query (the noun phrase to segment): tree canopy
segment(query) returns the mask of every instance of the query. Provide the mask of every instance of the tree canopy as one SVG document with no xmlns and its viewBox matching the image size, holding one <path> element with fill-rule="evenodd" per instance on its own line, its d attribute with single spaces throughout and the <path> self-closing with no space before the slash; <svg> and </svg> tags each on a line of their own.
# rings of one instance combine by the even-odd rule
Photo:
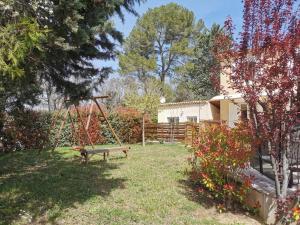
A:
<svg viewBox="0 0 300 225">
<path fill-rule="evenodd" d="M 198 31 L 195 35 L 193 41 L 193 51 L 188 61 L 185 65 L 180 71 L 182 75 L 179 79 L 180 84 L 193 93 L 193 97 L 199 99 L 209 99 L 219 94 L 215 86 L 214 79 L 219 77 L 220 72 L 220 64 L 219 60 L 215 57 L 215 53 L 217 46 L 215 42 L 217 38 L 221 35 L 225 34 L 223 28 L 217 24 L 213 24 L 211 28 L 209 29 L 204 26 L 204 22 L 201 22 Z M 217 77 L 213 76 L 218 73 Z"/>
<path fill-rule="evenodd" d="M 21 76 L 25 74 L 24 67 L 24 61 L 29 57 L 34 57 L 34 52 L 31 51 L 34 49 L 41 50 L 41 44 L 42 40 L 46 38 L 46 30 L 40 28 L 36 21 L 28 18 L 22 18 L 19 22 L 15 23 L 11 23 L 4 26 L 0 27 L 0 67 L 1 75 L 9 76 L 13 78 Z"/>
<path fill-rule="evenodd" d="M 55 85 L 58 91 L 70 96 L 76 97 L 89 94 L 93 83 L 100 84 L 107 75 L 111 72 L 111 68 L 107 67 L 97 68 L 93 66 L 92 60 L 107 60 L 114 59 L 116 42 L 122 43 L 123 39 L 122 34 L 114 27 L 110 19 L 114 14 L 118 14 L 123 20 L 122 8 L 135 14 L 133 7 L 135 2 L 141 2 L 137 0 L 111 1 L 96 1 L 92 0 L 76 1 L 69 1 L 65 0 L 59 1 L 51 0 L 47 1 L 35 0 L 29 2 L 24 0 L 12 1 L 1 1 L 0 8 L 0 12 L 2 16 L 0 19 L 0 28 L 3 32 L 0 38 L 2 44 L 0 48 L 0 63 L 5 66 L 1 67 L 0 72 L 3 75 L 8 73 L 13 77 L 20 75 L 27 77 L 34 75 L 39 79 L 42 78 L 47 80 Z M 37 49 L 41 50 L 43 54 L 37 53 Z M 10 39 L 5 38 L 5 35 L 10 35 Z M 21 32 L 12 32 L 17 29 Z"/>
<path fill-rule="evenodd" d="M 17 108 L 21 109 L 28 105 L 38 104 L 38 97 L 44 92 L 42 83 L 47 82 L 58 92 L 73 99 L 90 95 L 108 75 L 113 70 L 108 67 L 96 67 L 92 64 L 94 60 L 107 60 L 114 59 L 116 55 L 116 45 L 123 42 L 123 37 L 110 20 L 116 13 L 124 21 L 123 11 L 126 10 L 132 13 L 136 14 L 133 7 L 135 3 L 139 3 L 143 0 L 115 0 L 111 1 L 105 0 L 83 0 L 79 1 L 59 0 L 1 0 L 0 5 L 0 119 L 0 134 L 3 127 L 3 113 Z"/>
<path fill-rule="evenodd" d="M 140 81 L 144 82 L 147 77 L 156 77 L 163 83 L 165 83 L 167 77 L 171 77 L 175 74 L 176 70 L 184 64 L 186 57 L 192 52 L 189 45 L 195 23 L 195 18 L 193 13 L 187 9 L 174 3 L 155 8 L 151 9 L 144 14 L 137 22 L 137 23 L 126 40 L 124 49 L 124 53 L 119 56 L 121 74 L 136 76 Z"/>
<path fill-rule="evenodd" d="M 116 79 L 114 78 L 106 81 L 102 87 L 101 94 L 110 96 L 110 98 L 106 100 L 107 105 L 109 105 L 110 109 L 119 107 L 120 106 L 125 106 L 131 108 L 137 109 L 141 112 L 149 114 L 153 120 L 156 120 L 157 114 L 157 110 L 160 103 L 161 93 L 157 90 L 163 90 L 165 94 L 166 100 L 173 100 L 173 91 L 170 86 L 166 84 L 164 85 L 158 80 L 155 78 L 150 78 L 144 83 L 139 82 L 138 80 L 132 77 L 124 77 Z"/>
<path fill-rule="evenodd" d="M 171 3 L 166 5 L 148 10 L 138 21 L 125 42 L 123 53 L 119 55 L 119 60 L 120 74 L 123 75 L 136 77 L 140 82 L 145 83 L 149 79 L 156 78 L 164 84 L 170 81 L 174 86 L 176 98 L 177 101 L 189 100 L 197 98 L 204 99 L 210 98 L 218 94 L 214 87 L 212 80 L 213 70 L 219 62 L 214 56 L 215 38 L 224 31 L 220 25 L 214 24 L 210 29 L 206 28 L 202 20 L 196 21 L 193 12 L 175 3 Z M 162 90 L 157 91 L 162 92 Z"/>
<path fill-rule="evenodd" d="M 249 0 L 244 2 L 243 30 L 239 41 L 233 41 L 221 36 L 218 41 L 218 49 L 221 50 L 217 55 L 222 63 L 223 70 L 230 79 L 230 84 L 231 88 L 242 94 L 244 99 L 248 106 L 251 127 L 253 136 L 260 142 L 264 142 L 267 147 L 266 152 L 268 152 L 270 157 L 275 178 L 276 197 L 282 202 L 277 207 L 278 211 L 277 213 L 280 217 L 283 209 L 290 204 L 289 200 L 288 185 L 290 177 L 291 159 L 294 150 L 293 143 L 294 140 L 293 133 L 299 123 L 299 82 L 300 62 L 299 58 L 300 34 L 300 26 L 299 5 L 297 1 L 273 0 L 264 1 L 260 0 Z M 228 33 L 233 34 L 234 29 L 230 18 L 225 23 L 225 27 Z M 224 51 L 223 47 L 229 43 L 231 48 Z"/>
</svg>

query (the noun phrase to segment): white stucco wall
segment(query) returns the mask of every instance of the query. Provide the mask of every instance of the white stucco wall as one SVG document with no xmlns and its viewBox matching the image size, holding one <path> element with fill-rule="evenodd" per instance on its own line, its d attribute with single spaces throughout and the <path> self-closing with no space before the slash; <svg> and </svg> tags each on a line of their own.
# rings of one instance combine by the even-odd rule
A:
<svg viewBox="0 0 300 225">
<path fill-rule="evenodd" d="M 221 113 L 223 113 L 223 115 L 227 115 L 227 119 L 222 118 L 227 122 L 227 123 L 229 127 L 234 127 L 234 124 L 240 121 L 241 117 L 241 105 L 245 103 L 243 99 L 235 99 L 234 102 L 227 100 L 222 101 L 220 102 L 224 104 L 221 104 Z M 226 109 L 229 112 L 227 113 L 226 114 Z M 227 107 L 226 105 L 227 103 Z"/>
<path fill-rule="evenodd" d="M 229 111 L 228 126 L 230 127 L 234 127 L 234 124 L 239 121 L 240 117 L 240 106 L 232 103 L 229 103 Z"/>
<path fill-rule="evenodd" d="M 161 105 L 158 110 L 158 123 L 167 123 L 168 121 L 168 117 L 179 117 L 179 122 L 187 122 L 187 117 L 196 116 L 197 118 L 197 122 L 199 122 L 199 118 L 200 116 L 200 120 L 211 120 L 215 119 L 213 117 L 212 108 L 209 102 L 201 102 L 203 103 L 179 104 L 169 104 Z"/>
</svg>

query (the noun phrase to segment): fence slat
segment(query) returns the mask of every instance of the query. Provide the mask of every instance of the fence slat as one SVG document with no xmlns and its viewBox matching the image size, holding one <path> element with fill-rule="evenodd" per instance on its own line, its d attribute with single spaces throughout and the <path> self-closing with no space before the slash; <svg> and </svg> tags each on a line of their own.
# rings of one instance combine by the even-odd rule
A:
<svg viewBox="0 0 300 225">
<path fill-rule="evenodd" d="M 169 142 L 183 142 L 187 145 L 191 145 L 192 146 L 195 140 L 198 136 L 199 130 L 202 125 L 209 124 L 219 124 L 222 122 L 220 121 L 200 121 L 200 123 L 184 123 L 174 124 L 162 123 L 152 124 L 154 123 L 145 124 L 145 136 L 147 139 L 164 141 Z"/>
</svg>

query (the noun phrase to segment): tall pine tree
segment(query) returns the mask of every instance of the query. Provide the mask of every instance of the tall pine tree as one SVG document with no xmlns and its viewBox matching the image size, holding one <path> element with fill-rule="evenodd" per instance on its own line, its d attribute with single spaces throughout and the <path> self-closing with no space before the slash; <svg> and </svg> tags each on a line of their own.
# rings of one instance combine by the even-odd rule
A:
<svg viewBox="0 0 300 225">
<path fill-rule="evenodd" d="M 92 81 L 98 84 L 112 71 L 109 67 L 95 68 L 93 64 L 93 60 L 107 60 L 114 59 L 116 42 L 119 43 L 123 42 L 122 34 L 114 28 L 113 23 L 109 20 L 113 15 L 117 14 L 123 19 L 122 9 L 135 13 L 133 7 L 135 2 L 140 2 L 140 0 L 109 1 L 107 0 L 83 0 L 79 1 L 59 0 L 34 0 L 29 2 L 25 0 L 20 0 L 16 1 L 4 1 L 0 7 L 0 14 L 3 15 L 0 20 L 0 27 L 6 27 L 18 23 L 25 19 L 33 21 L 38 24 L 38 29 L 47 31 L 47 38 L 41 42 L 42 55 L 38 50 L 35 55 L 32 53 L 36 46 L 33 46 L 27 53 L 31 53 L 31 57 L 22 57 L 21 67 L 24 77 L 31 76 L 33 72 L 38 79 L 43 78 L 54 84 L 57 88 L 57 90 L 73 97 L 89 94 Z M 20 51 L 20 48 L 16 48 L 12 54 Z M 33 31 L 30 35 L 36 34 Z M 9 60 L 7 64 L 12 64 Z M 1 69 L 0 73 L 3 74 Z"/>
<path fill-rule="evenodd" d="M 79 97 L 91 95 L 93 87 L 99 85 L 103 80 L 111 72 L 111 68 L 107 67 L 96 68 L 92 62 L 96 60 L 109 60 L 114 59 L 116 53 L 115 48 L 117 44 L 122 43 L 123 39 L 122 34 L 115 28 L 110 20 L 116 13 L 124 21 L 123 10 L 136 14 L 133 8 L 135 3 L 139 3 L 143 0 L 81 0 L 77 1 L 63 0 L 1 0 L 0 5 L 0 28 L 1 32 L 0 41 L 0 134 L 3 126 L 2 114 L 6 111 L 16 108 L 22 108 L 27 104 L 37 104 L 38 96 L 41 92 L 41 81 L 45 80 L 55 87 L 58 92 L 75 99 Z"/>
</svg>

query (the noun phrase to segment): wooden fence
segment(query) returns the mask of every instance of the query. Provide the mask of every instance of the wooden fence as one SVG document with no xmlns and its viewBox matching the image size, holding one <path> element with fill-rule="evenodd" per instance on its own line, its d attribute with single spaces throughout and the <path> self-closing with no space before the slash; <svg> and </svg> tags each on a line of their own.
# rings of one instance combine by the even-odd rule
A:
<svg viewBox="0 0 300 225">
<path fill-rule="evenodd" d="M 199 123 L 180 123 L 176 124 L 166 123 L 162 123 L 152 124 L 154 123 L 145 124 L 145 137 L 147 141 L 155 141 L 172 142 L 181 142 L 186 144 L 192 146 L 198 135 L 200 127 L 206 124 L 220 124 L 220 121 L 202 121 Z"/>
</svg>

